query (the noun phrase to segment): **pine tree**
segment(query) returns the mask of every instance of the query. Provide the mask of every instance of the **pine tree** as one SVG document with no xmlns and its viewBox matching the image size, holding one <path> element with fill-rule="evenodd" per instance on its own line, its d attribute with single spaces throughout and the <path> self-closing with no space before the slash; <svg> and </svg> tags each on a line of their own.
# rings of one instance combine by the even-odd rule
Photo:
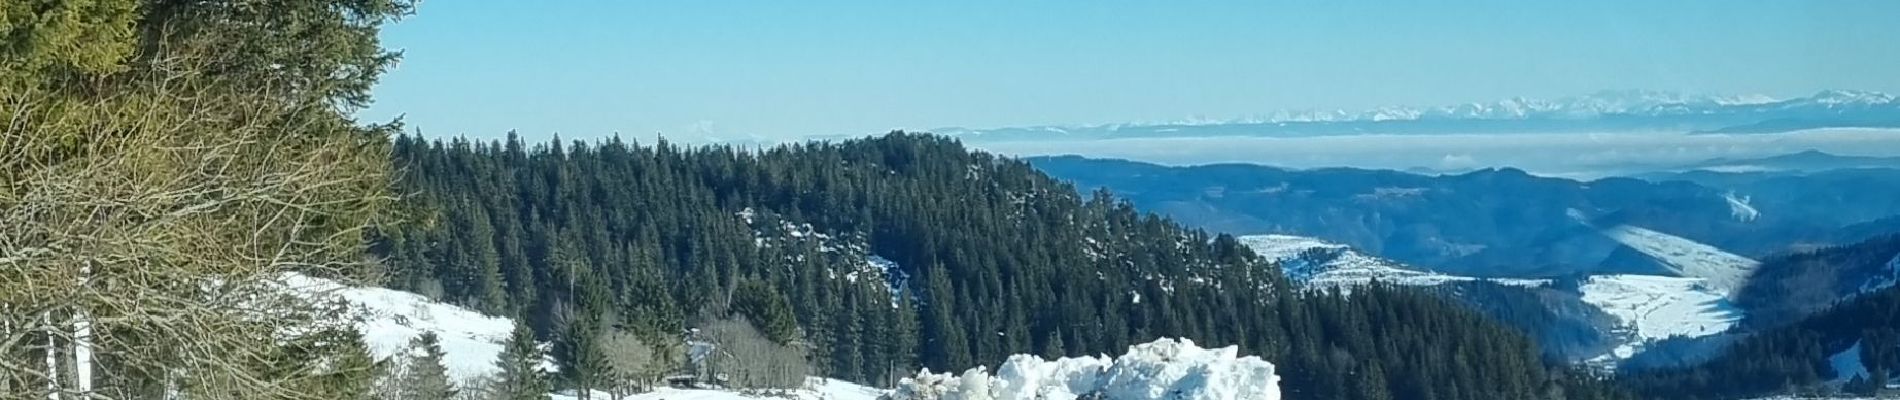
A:
<svg viewBox="0 0 1900 400">
<path fill-rule="evenodd" d="M 402 397 L 406 400 L 450 400 L 455 398 L 458 392 L 449 379 L 446 368 L 443 363 L 444 353 L 440 346 L 439 337 L 432 332 L 424 332 L 411 341 L 409 349 L 411 356 L 404 365 L 399 385 Z"/>
<path fill-rule="evenodd" d="M 329 374 L 321 385 L 325 387 L 329 398 L 341 400 L 369 400 L 375 398 L 375 385 L 380 376 L 387 368 L 385 361 L 377 360 L 371 353 L 360 332 L 354 329 L 339 329 L 332 344 L 335 362 L 329 365 Z"/>
<path fill-rule="evenodd" d="M 605 378 L 612 374 L 611 367 L 606 359 L 602 347 L 603 335 L 605 331 L 598 313 L 587 306 L 591 302 L 583 302 L 573 316 L 568 319 L 564 328 L 555 342 L 555 358 L 560 367 L 559 374 L 567 388 L 576 390 L 580 399 L 585 400 L 590 398 L 593 390 L 603 388 Z"/>
<path fill-rule="evenodd" d="M 517 323 L 515 329 L 506 343 L 496 362 L 499 371 L 490 389 L 488 400 L 546 400 L 550 398 L 549 393 L 553 390 L 542 364 L 546 358 L 531 329 L 525 324 Z"/>
<path fill-rule="evenodd" d="M 921 365 L 937 371 L 960 370 L 1018 353 L 1063 354 L 1117 353 L 1158 336 L 1180 336 L 1211 344 L 1236 344 L 1282 365 L 1289 393 L 1352 397 L 1352 390 L 1321 387 L 1373 364 L 1385 372 L 1392 399 L 1445 395 L 1518 399 L 1551 381 L 1529 342 L 1508 329 L 1426 293 L 1383 287 L 1331 295 L 1302 294 L 1230 237 L 1206 234 L 1142 212 L 1102 190 L 1089 197 L 1019 161 L 966 150 L 952 139 L 898 132 L 878 138 L 792 145 L 749 151 L 720 146 L 689 148 L 663 142 L 644 147 L 614 140 L 523 145 L 516 138 L 497 145 L 443 145 L 412 137 L 398 139 L 396 158 L 413 168 L 405 190 L 447 204 L 440 219 L 472 228 L 418 227 L 390 238 L 388 254 L 422 254 L 396 268 L 427 268 L 423 276 L 465 286 L 494 280 L 484 267 L 438 267 L 488 258 L 479 245 L 428 246 L 468 239 L 486 218 L 507 291 L 502 302 L 527 311 L 521 320 L 553 340 L 563 387 L 602 388 L 592 373 L 604 332 L 629 333 L 658 344 L 692 327 L 735 316 L 754 322 L 774 346 L 797 345 L 805 365 L 871 384 L 911 373 Z M 873 255 L 896 263 L 887 280 L 870 279 L 854 268 Z M 473 305 L 491 302 L 457 293 L 452 300 Z M 1331 360 L 1336 352 L 1355 362 Z"/>
</svg>

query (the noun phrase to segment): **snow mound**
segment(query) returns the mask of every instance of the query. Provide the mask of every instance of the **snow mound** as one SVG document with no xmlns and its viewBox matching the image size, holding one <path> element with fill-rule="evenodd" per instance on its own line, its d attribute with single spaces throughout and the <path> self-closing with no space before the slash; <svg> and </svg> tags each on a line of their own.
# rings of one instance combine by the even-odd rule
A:
<svg viewBox="0 0 1900 400">
<path fill-rule="evenodd" d="M 1716 291 L 1699 278 L 1640 275 L 1602 275 L 1591 277 L 1579 287 L 1582 301 L 1597 307 L 1619 320 L 1633 337 L 1631 342 L 1612 350 L 1612 355 L 1618 358 L 1626 358 L 1634 354 L 1646 343 L 1675 336 L 1696 337 L 1720 333 L 1727 330 L 1742 318 L 1743 312 L 1726 298 L 1726 292 Z"/>
<path fill-rule="evenodd" d="M 1010 400 L 1096 398 L 1116 400 L 1151 399 L 1206 400 L 1276 399 L 1280 397 L 1278 380 L 1272 364 L 1254 356 L 1238 357 L 1238 348 L 1233 346 L 1204 350 L 1188 339 L 1163 339 L 1133 346 L 1121 357 L 1082 357 L 1047 360 L 1028 355 L 1015 355 L 1006 360 L 993 376 L 983 367 L 973 368 L 961 374 L 931 374 L 927 369 L 914 378 L 906 378 L 886 398 L 892 400 Z"/>
<path fill-rule="evenodd" d="M 771 399 L 802 400 L 874 400 L 883 395 L 884 391 L 839 380 L 813 377 L 807 379 L 805 387 L 797 390 L 783 391 L 771 391 L 751 393 L 731 390 L 709 389 L 693 389 L 657 388 L 650 392 L 632 395 L 621 399 L 628 400 L 748 400 Z M 571 393 L 558 393 L 551 395 L 551 400 L 573 400 L 578 398 Z M 604 392 L 595 393 L 591 398 L 598 399 L 613 398 Z"/>
<path fill-rule="evenodd" d="M 1630 225 L 1620 225 L 1602 231 L 1605 235 L 1667 265 L 1671 271 L 1679 276 L 1705 279 L 1712 288 L 1725 296 L 1740 288 L 1759 265 L 1758 261 L 1723 251 L 1719 248 L 1684 238 Z"/>
<path fill-rule="evenodd" d="M 1480 278 L 1452 275 L 1418 270 L 1398 262 L 1365 254 L 1346 245 L 1328 242 L 1315 238 L 1285 235 L 1250 235 L 1238 237 L 1239 242 L 1248 247 L 1258 255 L 1281 266 L 1284 274 L 1293 281 L 1310 287 L 1347 289 L 1374 281 L 1409 286 L 1430 286 L 1452 282 L 1473 281 Z M 1549 280 L 1535 279 L 1485 279 L 1495 283 L 1517 286 L 1544 286 Z"/>
<path fill-rule="evenodd" d="M 510 318 L 488 316 L 476 311 L 433 301 L 419 294 L 374 287 L 352 287 L 335 281 L 292 273 L 285 278 L 285 287 L 321 298 L 338 298 L 350 303 L 356 322 L 374 356 L 380 358 L 392 357 L 406 350 L 411 340 L 425 332 L 435 332 L 445 355 L 443 362 L 452 381 L 456 382 L 497 372 L 494 363 L 515 326 Z"/>
</svg>

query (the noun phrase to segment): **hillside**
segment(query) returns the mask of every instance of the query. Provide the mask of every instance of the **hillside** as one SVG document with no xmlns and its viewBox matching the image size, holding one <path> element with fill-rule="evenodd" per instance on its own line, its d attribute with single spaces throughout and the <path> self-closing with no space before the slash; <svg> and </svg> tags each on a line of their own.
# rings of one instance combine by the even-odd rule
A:
<svg viewBox="0 0 1900 400">
<path fill-rule="evenodd" d="M 1277 262 L 1292 281 L 1313 288 L 1348 290 L 1374 282 L 1427 288 L 1535 337 L 1548 358 L 1612 367 L 1657 342 L 1672 338 L 1700 337 L 1725 332 L 1745 314 L 1728 300 L 1726 291 L 1705 278 L 1691 275 L 1643 275 L 1621 274 L 1545 279 L 1479 278 L 1438 273 L 1362 253 L 1350 247 L 1309 238 L 1283 235 L 1240 236 L 1240 240 L 1263 257 Z M 1631 244 L 1687 265 L 1705 265 L 1695 271 L 1714 271 L 1718 277 L 1735 278 L 1734 268 L 1746 268 L 1748 264 L 1735 265 L 1711 260 L 1730 260 L 1730 256 L 1709 256 L 1703 247 L 1648 235 L 1630 235 Z"/>
<path fill-rule="evenodd" d="M 1749 325 L 1758 329 L 1769 329 L 1795 321 L 1806 315 L 1822 310 L 1840 301 L 1894 286 L 1900 275 L 1900 235 L 1890 235 L 1850 245 L 1793 253 L 1767 259 L 1737 296 L 1739 304 L 1751 310 Z"/>
<path fill-rule="evenodd" d="M 1589 392 L 1594 383 L 1551 375 L 1528 340 L 1507 328 L 1420 292 L 1383 288 L 1354 291 L 1349 298 L 1302 293 L 1236 240 L 1183 227 L 1163 217 L 1142 213 L 1105 192 L 1088 197 L 1021 162 L 970 151 L 942 137 L 896 133 L 876 138 L 742 151 L 727 147 L 682 148 L 663 142 L 646 147 L 613 140 L 598 143 L 434 142 L 406 137 L 395 142 L 397 162 L 408 172 L 402 183 L 431 223 L 392 233 L 378 242 L 397 286 L 491 313 L 520 316 L 554 347 L 564 371 L 588 350 L 587 338 L 621 331 L 652 345 L 688 328 L 753 324 L 768 341 L 755 361 L 792 362 L 774 367 L 880 386 L 921 367 L 945 372 L 996 363 L 1017 352 L 1051 357 L 1114 353 L 1160 336 L 1232 345 L 1282 366 L 1284 390 L 1317 398 L 1354 398 L 1334 381 L 1355 374 L 1390 375 L 1384 388 L 1396 396 L 1432 392 L 1447 398 L 1514 398 L 1553 386 Z"/>
<path fill-rule="evenodd" d="M 1837 237 L 1846 228 L 1900 214 L 1900 193 L 1887 188 L 1900 187 L 1900 174 L 1889 170 L 1845 170 L 1808 175 L 1758 178 L 1717 187 L 1681 180 L 1656 181 L 1622 178 L 1582 181 L 1534 176 L 1515 169 L 1490 169 L 1454 175 L 1431 176 L 1392 171 L 1337 168 L 1294 170 L 1255 165 L 1225 164 L 1179 167 L 1068 156 L 1029 158 L 1038 168 L 1087 190 L 1107 187 L 1141 209 L 1168 215 L 1193 227 L 1238 234 L 1281 234 L 1307 236 L 1343 244 L 1398 261 L 1456 275 L 1502 277 L 1545 277 L 1584 273 L 1625 273 L 1654 274 L 1700 266 L 1680 263 L 1694 260 L 1663 255 L 1631 243 L 1653 232 L 1712 247 L 1717 252 L 1753 258 L 1819 245 L 1852 243 L 1865 237 Z"/>
<path fill-rule="evenodd" d="M 1870 395 L 1887 386 L 1893 371 L 1900 371 L 1900 288 L 1887 288 L 1847 300 L 1790 324 L 1761 332 L 1738 341 L 1712 360 L 1695 366 L 1648 371 L 1625 376 L 1619 379 L 1646 397 L 1661 399 L 1732 399 L 1781 394 L 1824 394 L 1842 392 Z"/>
</svg>

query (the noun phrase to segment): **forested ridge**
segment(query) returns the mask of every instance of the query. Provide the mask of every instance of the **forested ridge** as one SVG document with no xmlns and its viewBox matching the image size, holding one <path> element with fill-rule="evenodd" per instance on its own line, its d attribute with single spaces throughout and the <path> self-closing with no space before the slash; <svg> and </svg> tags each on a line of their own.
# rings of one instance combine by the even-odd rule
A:
<svg viewBox="0 0 1900 400">
<path fill-rule="evenodd" d="M 400 184 L 420 222 L 387 232 L 375 247 L 390 273 L 388 284 L 493 313 L 520 317 L 554 347 L 568 386 L 600 384 L 584 376 L 586 361 L 605 349 L 594 338 L 627 334 L 661 350 L 688 329 L 744 322 L 781 347 L 803 355 L 811 374 L 882 385 L 922 367 L 943 371 L 999 362 L 1014 352 L 1048 356 L 1120 353 L 1127 345 L 1170 335 L 1213 345 L 1236 344 L 1279 364 L 1287 392 L 1313 398 L 1582 398 L 1616 395 L 1588 375 L 1558 373 L 1540 362 L 1533 344 L 1507 328 L 1434 297 L 1407 289 L 1371 287 L 1344 294 L 1301 293 L 1229 236 L 1212 236 L 1142 212 L 1102 191 L 1086 197 L 1019 161 L 967 150 L 951 138 L 899 132 L 874 138 L 750 149 L 721 146 L 684 147 L 661 141 L 646 146 L 620 141 L 526 143 L 512 136 L 501 142 L 396 138 L 393 148 Z"/>
<path fill-rule="evenodd" d="M 1844 384 L 1838 391 L 1861 395 L 1892 394 L 1886 387 L 1890 374 L 1900 369 L 1900 321 L 1900 288 L 1889 288 L 1848 300 L 1795 323 L 1769 330 L 1741 340 L 1710 361 L 1691 367 L 1644 372 L 1620 378 L 1647 398 L 1668 399 L 1733 399 L 1784 393 L 1809 394 L 1829 394 L 1837 391 L 1827 381 L 1841 379 Z M 1859 378 L 1836 376 L 1828 358 L 1859 344 L 1861 366 L 1869 373 Z"/>
<path fill-rule="evenodd" d="M 1780 256 L 1767 260 L 1739 295 L 1739 303 L 1751 311 L 1746 326 L 1754 329 L 1707 362 L 1691 366 L 1628 374 L 1620 379 L 1647 397 L 1674 399 L 1730 399 L 1785 393 L 1818 394 L 1893 395 L 1887 385 L 1891 376 L 1900 366 L 1900 287 L 1892 287 L 1900 237 L 1889 235 L 1854 244 Z M 1859 345 L 1859 365 L 1866 373 L 1860 376 L 1838 376 L 1829 358 Z"/>
</svg>

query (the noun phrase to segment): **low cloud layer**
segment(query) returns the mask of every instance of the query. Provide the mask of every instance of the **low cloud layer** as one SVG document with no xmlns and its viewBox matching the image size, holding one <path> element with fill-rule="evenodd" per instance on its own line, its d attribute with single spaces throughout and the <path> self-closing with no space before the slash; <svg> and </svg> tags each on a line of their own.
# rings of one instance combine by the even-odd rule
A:
<svg viewBox="0 0 1900 400">
<path fill-rule="evenodd" d="M 1757 158 L 1810 150 L 1846 155 L 1889 156 L 1900 155 L 1900 129 L 1824 129 L 1776 134 L 1734 135 L 1663 133 L 1409 135 L 1374 135 L 1285 138 L 1231 137 L 1077 140 L 967 143 L 982 149 L 1015 156 L 1054 155 L 1078 155 L 1102 158 L 1117 158 L 1174 165 L 1222 163 L 1250 163 L 1296 168 L 1345 167 L 1454 171 L 1488 167 L 1515 167 L 1546 176 L 1595 177 L 1680 165 L 1715 158 Z"/>
</svg>

